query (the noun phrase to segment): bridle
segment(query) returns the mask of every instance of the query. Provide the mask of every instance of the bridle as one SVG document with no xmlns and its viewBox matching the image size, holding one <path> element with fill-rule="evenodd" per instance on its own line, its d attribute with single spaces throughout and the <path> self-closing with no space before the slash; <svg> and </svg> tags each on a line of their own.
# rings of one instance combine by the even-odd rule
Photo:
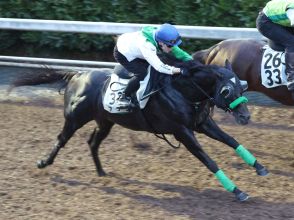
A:
<svg viewBox="0 0 294 220">
<path fill-rule="evenodd" d="M 224 106 L 226 107 L 219 106 L 215 100 L 215 98 L 211 96 L 200 87 L 195 81 L 191 81 L 193 86 L 202 92 L 209 100 L 211 104 L 215 105 L 220 108 L 224 110 L 226 112 L 231 112 L 238 106 L 243 103 L 247 103 L 248 101 L 248 100 L 245 96 L 241 96 L 237 98 L 233 101 L 230 103 L 228 107 Z"/>
</svg>

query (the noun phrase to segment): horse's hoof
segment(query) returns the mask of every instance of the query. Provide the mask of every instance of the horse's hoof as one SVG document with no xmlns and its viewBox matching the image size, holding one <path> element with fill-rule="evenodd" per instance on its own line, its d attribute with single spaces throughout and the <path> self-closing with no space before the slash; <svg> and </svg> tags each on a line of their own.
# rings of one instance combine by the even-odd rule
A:
<svg viewBox="0 0 294 220">
<path fill-rule="evenodd" d="M 99 171 L 98 174 L 99 178 L 100 177 L 108 175 L 103 171 Z"/>
<path fill-rule="evenodd" d="M 38 162 L 37 160 L 37 167 L 40 169 L 45 168 L 47 166 L 45 162 L 43 160 L 39 160 Z"/>
<path fill-rule="evenodd" d="M 270 173 L 268 171 L 264 166 L 263 168 L 256 170 L 256 173 L 260 176 L 266 176 Z"/>
<path fill-rule="evenodd" d="M 239 192 L 241 193 L 235 194 L 235 195 L 237 199 L 237 200 L 242 202 L 247 200 L 249 197 L 249 195 L 243 192 Z"/>
</svg>

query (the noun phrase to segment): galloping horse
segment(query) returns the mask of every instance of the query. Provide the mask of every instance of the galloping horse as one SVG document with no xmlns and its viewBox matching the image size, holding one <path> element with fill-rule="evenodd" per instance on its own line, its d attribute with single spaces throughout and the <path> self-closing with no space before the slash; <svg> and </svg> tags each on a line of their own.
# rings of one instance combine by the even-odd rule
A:
<svg viewBox="0 0 294 220">
<path fill-rule="evenodd" d="M 52 82 L 61 79 L 66 79 L 66 86 L 64 96 L 64 110 L 65 122 L 62 132 L 57 136 L 57 141 L 47 159 L 38 162 L 38 167 L 43 168 L 52 164 L 59 151 L 67 142 L 77 130 L 90 121 L 95 120 L 99 128 L 93 130 L 88 142 L 98 175 L 102 176 L 106 175 L 101 165 L 98 154 L 100 144 L 107 136 L 115 123 L 127 128 L 139 131 L 145 131 L 157 134 L 172 134 L 181 143 L 213 173 L 227 191 L 234 193 L 238 200 L 243 201 L 247 199 L 248 195 L 237 188 L 234 184 L 204 151 L 194 135 L 194 131 L 201 132 L 212 138 L 231 146 L 245 162 L 256 169 L 257 174 L 263 176 L 269 172 L 260 164 L 250 152 L 218 127 L 211 117 L 208 110 L 212 105 L 232 113 L 239 124 L 247 124 L 250 117 L 246 104 L 246 98 L 242 96 L 243 88 L 239 80 L 231 69 L 229 63 L 226 63 L 226 68 L 213 65 L 206 66 L 194 61 L 176 64 L 180 67 L 184 66 L 189 69 L 189 76 L 175 76 L 165 75 L 162 84 L 162 89 L 151 96 L 145 108 L 136 110 L 126 114 L 113 114 L 104 110 L 102 101 L 105 88 L 113 71 L 112 69 L 103 69 L 90 71 L 82 74 L 75 72 L 70 73 L 51 71 L 39 76 L 24 76 L 11 86 L 33 85 Z"/>
<path fill-rule="evenodd" d="M 233 70 L 238 76 L 242 80 L 246 80 L 248 83 L 248 91 L 255 91 L 260 92 L 277 101 L 283 104 L 292 106 L 294 105 L 294 101 L 291 95 L 286 86 L 280 86 L 273 88 L 267 88 L 262 85 L 260 76 L 262 59 L 264 49 L 263 48 L 266 44 L 266 42 L 261 40 L 247 39 L 231 39 L 222 41 L 215 45 L 207 49 L 198 51 L 193 54 L 193 59 L 201 62 L 207 64 L 223 65 L 226 59 L 231 62 Z M 270 75 L 270 80 L 275 81 L 280 81 L 280 75 L 275 75 L 277 76 Z M 274 49 L 280 50 L 283 48 L 277 48 L 276 45 Z"/>
</svg>

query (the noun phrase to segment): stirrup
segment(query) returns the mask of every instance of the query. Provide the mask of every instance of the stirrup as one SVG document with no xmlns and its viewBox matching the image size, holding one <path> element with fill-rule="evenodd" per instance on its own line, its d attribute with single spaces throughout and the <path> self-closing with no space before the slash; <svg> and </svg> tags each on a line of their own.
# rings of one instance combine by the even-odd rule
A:
<svg viewBox="0 0 294 220">
<path fill-rule="evenodd" d="M 135 106 L 131 101 L 131 100 L 126 99 L 122 100 L 118 100 L 120 99 L 116 100 L 118 101 L 118 106 L 116 107 L 118 111 L 120 111 L 124 110 L 128 112 L 132 112 Z"/>
<path fill-rule="evenodd" d="M 118 98 L 117 100 L 120 102 L 126 103 L 130 103 L 132 101 L 130 100 L 132 99 L 128 98 L 122 97 L 124 98 Z"/>
</svg>

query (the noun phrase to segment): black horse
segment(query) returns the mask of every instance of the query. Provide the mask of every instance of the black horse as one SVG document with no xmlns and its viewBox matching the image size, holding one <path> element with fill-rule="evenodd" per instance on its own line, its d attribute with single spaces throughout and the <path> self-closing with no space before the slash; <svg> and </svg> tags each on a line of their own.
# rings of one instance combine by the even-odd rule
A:
<svg viewBox="0 0 294 220">
<path fill-rule="evenodd" d="M 67 142 L 77 130 L 90 121 L 95 120 L 99 128 L 94 130 L 88 141 L 93 159 L 99 176 L 106 175 L 101 165 L 98 154 L 98 150 L 101 143 L 107 136 L 115 123 L 132 130 L 145 131 L 157 134 L 172 134 L 181 143 L 211 171 L 228 191 L 234 193 L 238 200 L 242 201 L 248 198 L 247 194 L 239 190 L 216 164 L 204 151 L 194 136 L 194 131 L 203 133 L 212 138 L 222 142 L 233 148 L 236 152 L 246 163 L 255 168 L 258 175 L 266 175 L 267 171 L 248 151 L 233 138 L 220 129 L 209 114 L 210 107 L 215 105 L 220 108 L 233 114 L 237 122 L 244 125 L 248 123 L 250 116 L 246 104 L 246 98 L 242 96 L 243 86 L 232 70 L 230 64 L 226 62 L 226 67 L 220 67 L 213 65 L 207 66 L 193 61 L 176 64 L 180 67 L 184 66 L 189 69 L 189 76 L 171 76 L 162 74 L 164 78 L 161 90 L 151 96 L 145 108 L 125 114 L 112 114 L 104 110 L 102 102 L 103 92 L 113 69 L 102 69 L 86 72 L 82 74 L 77 72 L 66 73 L 52 70 L 44 74 L 27 76 L 13 83 L 11 87 L 26 85 L 36 85 L 42 83 L 50 83 L 63 78 L 66 82 L 64 97 L 64 111 L 65 123 L 63 129 L 59 135 L 53 149 L 47 159 L 38 162 L 38 167 L 43 168 L 52 164 L 59 151 Z"/>
</svg>

